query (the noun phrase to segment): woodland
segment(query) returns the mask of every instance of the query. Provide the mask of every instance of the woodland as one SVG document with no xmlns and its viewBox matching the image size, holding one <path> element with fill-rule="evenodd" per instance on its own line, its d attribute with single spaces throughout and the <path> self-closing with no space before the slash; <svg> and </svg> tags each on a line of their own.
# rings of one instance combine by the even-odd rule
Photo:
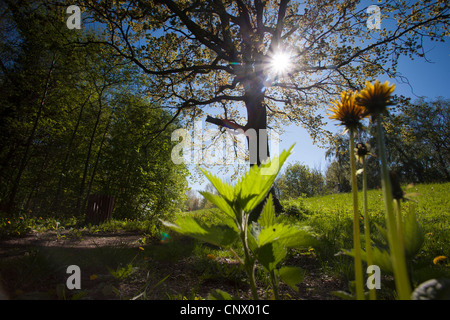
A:
<svg viewBox="0 0 450 320">
<path fill-rule="evenodd" d="M 0 297 L 15 299 L 232 299 L 363 299 L 360 257 L 368 264 L 370 244 L 378 248 L 373 255 L 388 275 L 379 299 L 407 299 L 426 280 L 437 279 L 448 287 L 448 214 L 450 105 L 447 91 L 436 97 L 408 97 L 396 94 L 394 87 L 374 83 L 381 77 L 404 81 L 398 66 L 399 57 L 426 60 L 429 45 L 449 42 L 450 5 L 444 0 L 373 2 L 369 1 L 157 0 L 106 1 L 102 0 L 5 0 L 0 3 L 0 182 Z M 247 163 L 224 168 L 229 180 L 222 180 L 210 173 L 213 166 L 194 167 L 174 161 L 173 148 L 180 142 L 172 137 L 176 129 L 194 130 L 196 120 L 216 129 L 218 134 L 200 148 L 222 148 L 220 137 L 232 137 L 234 144 L 231 153 L 244 152 Z M 327 170 L 321 171 L 299 161 L 282 166 L 290 151 L 275 154 L 268 146 L 268 129 L 282 133 L 285 126 L 294 124 L 306 129 L 312 141 L 326 149 Z M 389 109 L 363 113 L 355 127 L 337 113 L 345 107 L 346 92 L 364 93 L 382 96 Z M 80 264 L 87 272 L 88 290 L 75 292 L 63 285 L 67 274 L 60 270 L 70 264 Z M 203 190 L 193 190 L 187 181 L 195 172 L 208 178 Z M 357 195 L 369 190 L 371 221 L 366 209 L 358 208 Z M 394 232 L 388 204 L 401 202 L 406 207 L 396 207 L 399 235 Z M 416 209 L 406 199 L 410 188 L 426 198 Z M 355 143 L 368 148 L 367 158 L 354 163 Z M 260 172 L 276 157 L 280 165 L 276 173 L 266 176 Z M 91 217 L 101 211 L 100 196 L 110 199 L 107 217 Z M 396 261 L 406 258 L 410 278 L 403 280 Z M 341 120 L 342 131 L 330 132 L 325 125 L 332 120 Z M 400 188 L 401 197 L 392 199 L 386 182 Z M 236 132 L 245 134 L 247 145 L 237 144 Z M 302 141 L 291 141 L 298 153 L 302 151 Z M 398 242 L 407 256 L 399 258 Z M 338 108 L 329 115 L 333 100 Z M 128 245 L 119 239 L 130 236 Z M 186 286 L 175 279 L 184 277 Z M 19 266 L 29 265 L 33 272 Z M 60 274 L 56 280 L 48 274 Z"/>
</svg>

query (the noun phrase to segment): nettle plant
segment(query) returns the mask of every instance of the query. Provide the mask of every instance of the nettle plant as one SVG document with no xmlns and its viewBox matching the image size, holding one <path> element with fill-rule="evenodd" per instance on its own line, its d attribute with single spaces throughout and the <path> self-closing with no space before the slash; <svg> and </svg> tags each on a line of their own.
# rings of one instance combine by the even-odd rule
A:
<svg viewBox="0 0 450 320">
<path fill-rule="evenodd" d="M 220 223 L 212 225 L 208 225 L 195 218 L 187 216 L 178 216 L 173 223 L 163 221 L 164 225 L 176 232 L 230 250 L 243 266 L 248 278 L 253 299 L 259 299 L 255 277 L 255 270 L 260 264 L 268 275 L 275 299 L 279 299 L 278 288 L 280 280 L 296 290 L 296 285 L 302 281 L 304 273 L 302 269 L 298 267 L 282 265 L 290 248 L 307 248 L 314 245 L 316 239 L 313 233 L 307 228 L 280 222 L 275 215 L 275 211 L 271 195 L 268 194 L 280 169 L 292 150 L 293 146 L 287 151 L 283 151 L 280 156 L 259 166 L 253 166 L 234 186 L 223 181 L 207 171 L 200 169 L 218 191 L 218 195 L 207 192 L 200 192 L 203 196 L 214 204 L 226 214 Z M 262 201 L 266 201 L 257 221 L 249 222 L 250 214 Z M 213 297 L 230 298 L 227 293 L 217 291 Z M 273 164 L 277 164 L 271 174 L 265 174 L 270 168 L 274 168 Z M 241 250 L 232 248 L 237 245 Z"/>
</svg>

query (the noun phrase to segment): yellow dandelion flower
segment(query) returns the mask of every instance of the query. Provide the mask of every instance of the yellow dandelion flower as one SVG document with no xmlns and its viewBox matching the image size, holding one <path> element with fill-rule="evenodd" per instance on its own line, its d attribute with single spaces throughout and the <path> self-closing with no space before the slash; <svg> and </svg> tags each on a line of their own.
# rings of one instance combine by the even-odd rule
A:
<svg viewBox="0 0 450 320">
<path fill-rule="evenodd" d="M 442 262 L 448 258 L 445 256 L 438 256 L 433 259 L 433 264 L 437 265 L 438 264 Z"/>
<path fill-rule="evenodd" d="M 382 113 L 387 112 L 387 106 L 392 104 L 390 97 L 395 89 L 395 84 L 389 85 L 389 82 L 387 80 L 383 85 L 378 80 L 373 84 L 367 81 L 366 83 L 366 87 L 358 93 L 355 99 L 356 104 L 365 108 L 366 109 L 364 113 L 365 116 L 369 115 L 376 116 Z"/>
<path fill-rule="evenodd" d="M 328 114 L 329 118 L 333 120 L 337 120 L 348 129 L 355 130 L 362 126 L 360 120 L 364 117 L 365 108 L 355 103 L 356 93 L 349 91 L 345 91 L 341 93 L 341 100 L 336 100 L 332 101 L 333 106 L 328 110 L 332 114 Z"/>
</svg>

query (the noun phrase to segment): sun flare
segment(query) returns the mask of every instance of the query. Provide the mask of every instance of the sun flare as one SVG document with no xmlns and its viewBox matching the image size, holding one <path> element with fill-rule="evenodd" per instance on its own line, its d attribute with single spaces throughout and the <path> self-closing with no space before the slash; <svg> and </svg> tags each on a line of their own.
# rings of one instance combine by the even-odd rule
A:
<svg viewBox="0 0 450 320">
<path fill-rule="evenodd" d="M 271 62 L 271 66 L 274 71 L 278 73 L 282 73 L 288 70 L 288 69 L 290 65 L 290 58 L 288 54 L 284 52 L 280 52 L 273 55 Z"/>
</svg>

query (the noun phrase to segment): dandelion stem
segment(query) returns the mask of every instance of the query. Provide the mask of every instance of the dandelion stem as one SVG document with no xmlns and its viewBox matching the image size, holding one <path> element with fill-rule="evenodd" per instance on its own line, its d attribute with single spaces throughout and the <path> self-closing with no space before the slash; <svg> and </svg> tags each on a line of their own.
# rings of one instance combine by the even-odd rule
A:
<svg viewBox="0 0 450 320">
<path fill-rule="evenodd" d="M 405 253 L 402 249 L 398 233 L 397 225 L 393 205 L 393 199 L 392 190 L 386 156 L 384 138 L 384 133 L 380 117 L 378 114 L 374 119 L 376 123 L 378 136 L 378 151 L 381 164 L 382 187 L 386 212 L 386 220 L 389 246 L 395 281 L 398 295 L 400 300 L 410 300 L 411 289 L 408 277 L 405 258 Z"/>
<path fill-rule="evenodd" d="M 353 232 L 354 254 L 355 273 L 356 289 L 356 296 L 357 300 L 364 300 L 363 276 L 362 269 L 361 247 L 360 240 L 360 223 L 358 207 L 358 196 L 356 176 L 356 163 L 354 151 L 355 147 L 354 142 L 354 129 L 350 129 L 350 157 L 351 173 L 352 183 L 353 205 Z"/>
<path fill-rule="evenodd" d="M 365 156 L 363 156 L 363 205 L 364 223 L 365 241 L 367 260 L 367 266 L 373 265 L 372 249 L 371 245 L 370 230 L 370 225 L 368 209 L 367 188 L 367 179 L 366 166 L 367 168 Z M 369 296 L 370 300 L 376 300 L 376 292 L 374 288 L 369 290 Z"/>
</svg>

